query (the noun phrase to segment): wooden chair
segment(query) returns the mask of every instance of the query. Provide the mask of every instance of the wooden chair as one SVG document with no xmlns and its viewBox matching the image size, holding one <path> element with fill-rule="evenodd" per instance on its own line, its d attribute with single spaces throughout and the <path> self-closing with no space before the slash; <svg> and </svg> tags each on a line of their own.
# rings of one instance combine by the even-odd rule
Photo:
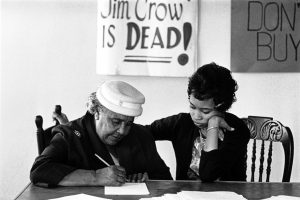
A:
<svg viewBox="0 0 300 200">
<path fill-rule="evenodd" d="M 55 119 L 56 123 L 55 125 L 48 128 L 44 130 L 43 127 L 43 120 L 42 116 L 38 115 L 37 115 L 35 119 L 35 123 L 37 128 L 37 138 L 38 152 L 39 156 L 48 145 L 53 136 L 52 133 L 52 128 L 53 128 L 58 125 L 59 125 L 59 122 L 56 120 Z M 56 105 L 55 107 L 55 111 L 57 114 L 61 114 L 61 107 L 60 105 Z"/>
<path fill-rule="evenodd" d="M 261 140 L 261 145 L 260 149 L 261 149 L 259 161 L 259 178 L 258 182 L 262 182 L 262 178 L 264 169 L 264 163 L 265 157 L 264 152 L 266 143 L 269 143 L 268 153 L 267 157 L 266 175 L 266 182 L 270 181 L 271 166 L 272 160 L 273 142 L 281 142 L 284 152 L 285 159 L 284 166 L 284 170 L 283 175 L 282 182 L 290 182 L 291 173 L 292 169 L 294 153 L 294 145 L 292 133 L 289 127 L 283 125 L 278 121 L 272 119 L 274 118 L 268 117 L 252 116 L 248 116 L 248 118 L 243 118 L 243 120 L 246 124 L 250 131 L 251 136 L 250 136 L 253 141 L 252 153 L 251 160 L 251 182 L 254 182 L 255 173 L 256 165 L 255 167 L 256 156 L 256 152 L 257 140 Z"/>
</svg>

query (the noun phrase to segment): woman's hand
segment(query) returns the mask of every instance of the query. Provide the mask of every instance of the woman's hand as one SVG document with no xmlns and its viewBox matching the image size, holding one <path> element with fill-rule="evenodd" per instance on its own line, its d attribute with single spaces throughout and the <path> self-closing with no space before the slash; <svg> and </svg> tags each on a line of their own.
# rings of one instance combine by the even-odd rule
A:
<svg viewBox="0 0 300 200">
<path fill-rule="evenodd" d="M 209 118 L 206 133 L 206 140 L 204 150 L 208 152 L 209 151 L 213 150 L 218 149 L 218 140 L 219 138 L 222 142 L 224 139 L 224 130 L 232 131 L 235 129 L 231 127 L 230 127 L 225 120 L 222 114 L 219 113 Z"/>
<path fill-rule="evenodd" d="M 126 180 L 126 172 L 124 168 L 120 166 L 114 165 L 108 167 L 96 170 L 97 171 L 91 170 L 78 169 L 65 176 L 58 184 L 58 185 L 63 186 L 120 186 L 124 184 Z"/>
<path fill-rule="evenodd" d="M 126 172 L 124 168 L 120 166 L 114 165 L 108 167 L 96 170 L 95 177 L 95 185 L 114 186 L 120 186 L 124 184 L 126 180 Z"/>
<path fill-rule="evenodd" d="M 224 129 L 230 131 L 234 131 L 234 128 L 229 126 L 225 120 L 223 116 L 224 115 L 219 114 L 217 115 L 215 115 L 210 118 L 208 122 L 208 126 L 207 128 L 209 129 L 213 127 L 219 128 L 220 130 Z"/>
<path fill-rule="evenodd" d="M 143 173 L 139 173 L 130 175 L 127 176 L 127 182 L 144 182 L 148 180 L 149 180 L 149 178 L 147 172 Z"/>
<path fill-rule="evenodd" d="M 68 118 L 67 117 L 64 113 L 58 114 L 55 112 L 53 112 L 52 117 L 54 121 L 55 119 L 58 120 L 59 124 L 65 124 L 69 122 Z"/>
</svg>

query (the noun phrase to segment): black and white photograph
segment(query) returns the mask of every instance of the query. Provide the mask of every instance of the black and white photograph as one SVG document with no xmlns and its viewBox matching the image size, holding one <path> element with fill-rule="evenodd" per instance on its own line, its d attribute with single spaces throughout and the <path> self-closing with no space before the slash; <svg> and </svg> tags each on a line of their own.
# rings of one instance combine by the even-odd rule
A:
<svg viewBox="0 0 300 200">
<path fill-rule="evenodd" d="M 1 38 L 0 67 L 0 200 L 97 200 L 197 200 L 201 199 L 300 200 L 300 0 L 0 0 L 0 34 Z"/>
</svg>

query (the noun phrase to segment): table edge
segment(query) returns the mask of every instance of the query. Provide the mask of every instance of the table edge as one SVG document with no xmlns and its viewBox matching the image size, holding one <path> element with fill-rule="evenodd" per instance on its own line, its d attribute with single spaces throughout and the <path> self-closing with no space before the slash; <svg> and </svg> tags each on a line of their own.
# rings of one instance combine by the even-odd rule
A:
<svg viewBox="0 0 300 200">
<path fill-rule="evenodd" d="M 22 191 L 18 193 L 14 199 L 15 200 L 17 200 L 23 193 L 32 183 L 30 182 L 28 183 L 27 184 Z"/>
</svg>

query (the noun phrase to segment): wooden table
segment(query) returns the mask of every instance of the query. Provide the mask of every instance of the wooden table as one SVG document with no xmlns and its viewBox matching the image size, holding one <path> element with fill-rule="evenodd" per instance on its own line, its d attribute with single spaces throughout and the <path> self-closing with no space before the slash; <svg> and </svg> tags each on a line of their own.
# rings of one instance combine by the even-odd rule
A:
<svg viewBox="0 0 300 200">
<path fill-rule="evenodd" d="M 46 188 L 38 187 L 30 184 L 18 195 L 17 200 L 40 200 L 60 197 L 83 193 L 86 194 L 101 197 L 117 200 L 137 200 L 143 197 L 150 197 L 161 196 L 166 193 L 176 193 L 183 190 L 196 191 L 232 191 L 242 195 L 248 199 L 260 199 L 278 195 L 283 195 L 296 196 L 300 197 L 300 183 L 256 183 L 234 182 L 223 182 L 207 183 L 203 183 L 196 181 L 148 181 L 146 184 L 151 195 L 134 196 L 130 195 L 124 196 L 116 196 L 104 195 L 104 187 L 68 187 Z"/>
</svg>

